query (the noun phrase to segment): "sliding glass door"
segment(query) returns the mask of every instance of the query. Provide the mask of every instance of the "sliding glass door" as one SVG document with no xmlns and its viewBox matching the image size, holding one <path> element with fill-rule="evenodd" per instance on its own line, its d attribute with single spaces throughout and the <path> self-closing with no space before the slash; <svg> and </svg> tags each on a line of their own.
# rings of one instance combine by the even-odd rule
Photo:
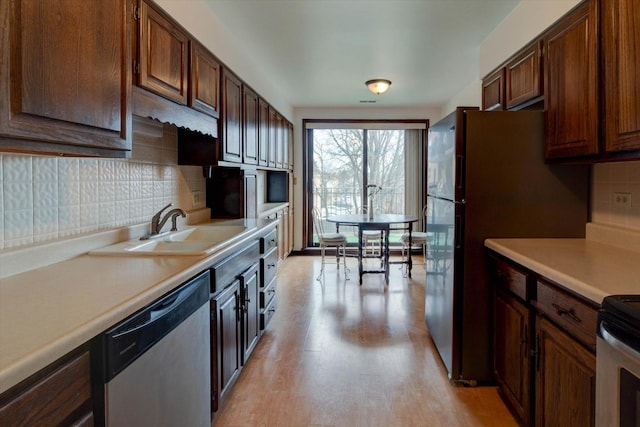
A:
<svg viewBox="0 0 640 427">
<path fill-rule="evenodd" d="M 421 191 L 415 191 L 416 184 L 406 185 L 409 181 L 421 182 L 422 138 L 418 137 L 424 133 L 418 130 L 388 129 L 328 128 L 324 127 L 307 130 L 307 142 L 309 154 L 308 182 L 312 185 L 306 185 L 310 190 L 308 207 L 317 209 L 324 224 L 325 231 L 334 231 L 335 224 L 326 222 L 327 217 L 338 214 L 357 214 L 366 213 L 369 198 L 368 185 L 375 185 L 382 188 L 372 199 L 375 213 L 407 213 L 408 206 L 421 206 Z M 356 231 L 341 228 L 352 244 L 357 243 Z M 314 245 L 318 242 L 314 231 L 310 229 L 307 234 L 309 238 L 308 245 Z M 390 237 L 391 243 L 398 242 L 401 232 Z M 414 173 L 419 175 L 407 177 L 407 171 Z M 419 166 L 407 167 L 415 163 Z"/>
</svg>

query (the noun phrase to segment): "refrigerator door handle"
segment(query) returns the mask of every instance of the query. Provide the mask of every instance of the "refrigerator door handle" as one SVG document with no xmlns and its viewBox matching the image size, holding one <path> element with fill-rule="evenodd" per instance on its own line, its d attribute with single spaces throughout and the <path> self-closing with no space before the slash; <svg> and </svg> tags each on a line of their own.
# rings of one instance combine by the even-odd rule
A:
<svg viewBox="0 0 640 427">
<path fill-rule="evenodd" d="M 463 190 L 464 188 L 464 183 L 465 173 L 464 169 L 465 161 L 464 156 L 462 156 L 458 155 L 457 157 L 456 155 L 456 189 L 459 190 Z"/>
<path fill-rule="evenodd" d="M 451 202 L 455 204 L 463 205 L 466 203 L 465 199 L 457 200 L 452 200 L 448 198 L 444 198 L 439 196 L 434 196 L 429 193 L 428 192 L 427 197 L 437 200 L 440 200 L 448 202 Z"/>
</svg>

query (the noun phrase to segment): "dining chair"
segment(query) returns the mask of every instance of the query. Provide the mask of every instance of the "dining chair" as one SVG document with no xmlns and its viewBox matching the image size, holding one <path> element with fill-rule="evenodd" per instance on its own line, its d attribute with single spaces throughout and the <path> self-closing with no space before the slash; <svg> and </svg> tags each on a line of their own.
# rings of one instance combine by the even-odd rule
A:
<svg viewBox="0 0 640 427">
<path fill-rule="evenodd" d="M 423 231 L 412 231 L 411 236 L 411 241 L 409 241 L 409 232 L 405 233 L 401 235 L 402 251 L 402 259 L 405 260 L 405 249 L 410 250 L 414 245 L 418 245 L 422 246 L 423 259 L 426 264 L 427 255 L 426 254 L 426 245 L 428 240 L 431 236 L 426 230 L 426 225 L 427 205 L 425 204 L 422 210 L 422 216 L 421 218 L 423 222 Z"/>
<path fill-rule="evenodd" d="M 369 249 L 371 255 L 376 255 L 376 249 L 378 255 L 382 255 L 383 244 L 383 240 L 382 231 L 376 230 L 363 230 L 362 235 L 363 243 L 363 249 L 366 255 Z"/>
<path fill-rule="evenodd" d="M 341 233 L 328 233 L 324 231 L 324 227 L 321 218 L 320 214 L 317 208 L 312 209 L 313 224 L 315 232 L 318 238 L 319 246 L 321 250 L 321 268 L 320 273 L 316 280 L 320 280 L 324 271 L 325 259 L 325 252 L 328 247 L 336 247 L 336 262 L 338 270 L 340 266 L 340 248 L 342 248 L 342 257 L 344 268 L 345 279 L 350 280 L 347 274 L 349 270 L 346 265 L 346 255 L 347 239 L 345 235 Z"/>
</svg>

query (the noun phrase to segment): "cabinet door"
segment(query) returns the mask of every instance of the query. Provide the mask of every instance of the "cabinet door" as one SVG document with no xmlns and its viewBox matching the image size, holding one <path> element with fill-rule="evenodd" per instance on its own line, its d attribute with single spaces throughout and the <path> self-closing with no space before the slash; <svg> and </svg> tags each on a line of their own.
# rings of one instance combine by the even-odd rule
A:
<svg viewBox="0 0 640 427">
<path fill-rule="evenodd" d="M 549 159 L 599 154 L 598 138 L 598 47 L 597 12 L 595 0 L 587 0 L 566 17 L 558 22 L 544 37 L 545 121 L 545 157 Z"/>
<path fill-rule="evenodd" d="M 602 46 L 604 94 L 603 98 L 604 108 L 604 129 L 606 151 L 613 152 L 628 150 L 640 150 L 640 56 L 638 52 L 640 45 L 640 0 L 611 0 L 601 2 L 602 8 Z"/>
<path fill-rule="evenodd" d="M 242 357 L 242 364 L 245 364 L 258 342 L 260 332 L 259 315 L 259 263 L 255 262 L 246 272 L 241 275 L 242 304 L 243 308 L 242 337 L 243 346 Z"/>
<path fill-rule="evenodd" d="M 269 166 L 269 104 L 261 98 L 259 100 L 259 118 L 258 137 L 259 143 L 258 156 L 258 164 L 261 166 Z"/>
<path fill-rule="evenodd" d="M 257 94 L 247 87 L 243 85 L 243 111 L 244 115 L 243 126 L 243 163 L 248 164 L 258 164 L 259 140 L 259 100 Z"/>
<path fill-rule="evenodd" d="M 228 70 L 224 68 L 222 74 L 222 120 L 219 121 L 222 127 L 220 134 L 222 138 L 221 145 L 221 158 L 225 161 L 236 162 L 240 163 L 242 160 L 242 81 Z"/>
<path fill-rule="evenodd" d="M 282 149 L 283 153 L 282 166 L 283 169 L 289 169 L 290 161 L 290 141 L 289 122 L 283 118 L 282 125 L 283 136 L 282 141 L 283 144 Z"/>
<path fill-rule="evenodd" d="M 288 148 L 287 146 L 288 154 L 288 167 L 291 172 L 294 168 L 294 128 L 292 123 L 288 123 Z"/>
<path fill-rule="evenodd" d="M 275 168 L 283 168 L 284 162 L 284 149 L 285 145 L 284 136 L 284 118 L 278 113 L 276 113 L 276 161 Z"/>
<path fill-rule="evenodd" d="M 293 250 L 294 242 L 294 211 L 292 205 L 290 205 L 289 210 L 289 224 L 288 243 L 288 248 L 287 252 L 290 254 Z"/>
<path fill-rule="evenodd" d="M 505 100 L 504 90 L 505 86 L 505 71 L 504 67 L 502 67 L 485 77 L 482 82 L 482 108 L 487 111 L 492 110 L 504 110 Z"/>
<path fill-rule="evenodd" d="M 131 148 L 131 49 L 129 41 L 131 8 L 126 0 L 71 0 L 60 2 L 30 0 L 0 1 L 0 126 L 0 146 L 19 151 L 126 157 Z"/>
<path fill-rule="evenodd" d="M 569 336 L 560 330 L 543 317 L 537 317 L 537 334 L 538 357 L 536 371 L 536 426 L 593 426 L 595 421 L 594 417 L 595 407 L 595 372 L 596 362 L 595 355 L 589 352 Z"/>
<path fill-rule="evenodd" d="M 245 196 L 244 209 L 245 207 L 244 216 L 246 218 L 257 218 L 257 176 L 255 172 L 245 171 L 244 176 L 244 198 Z"/>
<path fill-rule="evenodd" d="M 512 60 L 508 62 L 505 68 L 506 74 L 506 104 L 508 110 L 526 102 L 534 99 L 542 95 L 541 62 L 541 41 L 536 41 L 519 52 Z"/>
<path fill-rule="evenodd" d="M 189 101 L 189 106 L 196 110 L 214 117 L 218 118 L 219 100 L 220 68 L 220 64 L 210 52 L 199 43 L 192 40 L 190 43 L 191 49 L 190 62 Z"/>
<path fill-rule="evenodd" d="M 188 76 L 187 72 L 188 56 L 188 36 L 182 29 L 162 12 L 154 8 L 151 3 L 145 0 L 141 0 L 139 16 L 138 71 L 138 85 L 168 99 L 183 105 L 187 104 L 187 92 Z"/>
<path fill-rule="evenodd" d="M 211 300 L 212 319 L 211 332 L 211 338 L 212 348 L 211 352 L 212 392 L 212 407 L 213 411 L 217 410 L 220 401 L 235 381 L 240 372 L 241 352 L 241 347 L 239 289 L 239 281 L 236 281 Z"/>
<path fill-rule="evenodd" d="M 515 297 L 504 292 L 497 291 L 495 301 L 494 334 L 494 372 L 503 395 L 525 425 L 529 424 L 531 413 L 531 404 L 530 381 L 531 365 L 529 356 L 530 326 L 530 318 L 529 309 Z"/>
<path fill-rule="evenodd" d="M 269 117 L 268 124 L 269 122 L 269 134 L 268 143 L 269 147 L 268 152 L 268 166 L 276 168 L 277 146 L 277 138 L 278 134 L 277 121 L 277 113 L 270 105 L 269 107 L 268 113 Z"/>
</svg>

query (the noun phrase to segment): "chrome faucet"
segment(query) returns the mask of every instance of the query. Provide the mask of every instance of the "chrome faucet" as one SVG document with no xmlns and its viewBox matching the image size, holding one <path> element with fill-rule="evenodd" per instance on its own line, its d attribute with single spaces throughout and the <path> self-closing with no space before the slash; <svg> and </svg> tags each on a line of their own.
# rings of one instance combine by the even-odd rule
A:
<svg viewBox="0 0 640 427">
<path fill-rule="evenodd" d="M 176 222 L 178 216 L 186 217 L 186 213 L 180 208 L 175 208 L 169 211 L 161 218 L 163 211 L 174 205 L 169 203 L 152 217 L 151 224 L 151 236 L 160 234 L 162 228 L 170 217 L 172 222 L 172 227 L 170 231 L 177 231 L 177 226 Z"/>
</svg>

